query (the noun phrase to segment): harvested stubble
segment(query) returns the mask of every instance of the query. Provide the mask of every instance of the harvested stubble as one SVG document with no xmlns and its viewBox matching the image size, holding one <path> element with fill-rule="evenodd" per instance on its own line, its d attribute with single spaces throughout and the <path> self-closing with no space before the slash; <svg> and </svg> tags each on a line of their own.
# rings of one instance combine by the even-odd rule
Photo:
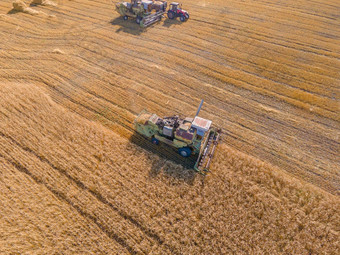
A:
<svg viewBox="0 0 340 255">
<path fill-rule="evenodd" d="M 69 112 L 55 103 L 35 85 L 19 84 L 1 84 L 0 89 L 0 143 L 1 177 L 0 182 L 2 207 L 0 219 L 5 223 L 0 232 L 2 243 L 0 252 L 39 252 L 47 250 L 59 253 L 88 251 L 125 253 L 146 254 L 190 254 L 271 253 L 310 254 L 317 253 L 336 254 L 339 250 L 340 207 L 338 198 L 287 175 L 278 169 L 237 151 L 224 144 L 220 145 L 212 166 L 212 173 L 205 178 L 169 161 L 151 153 L 122 138 L 102 126 Z M 30 232 L 32 246 L 26 244 L 27 228 Z M 67 216 L 60 220 L 67 212 Z"/>
</svg>

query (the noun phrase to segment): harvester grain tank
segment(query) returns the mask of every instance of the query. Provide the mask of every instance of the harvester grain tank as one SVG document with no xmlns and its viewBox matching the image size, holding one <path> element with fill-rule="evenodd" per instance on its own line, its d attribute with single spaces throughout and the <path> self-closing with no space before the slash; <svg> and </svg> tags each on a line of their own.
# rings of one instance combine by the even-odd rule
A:
<svg viewBox="0 0 340 255">
<path fill-rule="evenodd" d="M 212 127 L 212 121 L 202 118 L 198 116 L 203 103 L 203 99 L 194 118 L 187 117 L 183 119 L 176 115 L 174 116 L 161 118 L 155 114 L 150 113 L 145 110 L 142 111 L 134 121 L 135 130 L 139 133 L 150 139 L 152 143 L 157 145 L 161 142 L 178 150 L 179 154 L 184 157 L 188 157 L 193 154 L 198 154 L 198 158 L 194 167 L 196 171 L 203 173 L 208 171 L 211 161 L 220 138 L 221 130 L 217 128 Z"/>
</svg>

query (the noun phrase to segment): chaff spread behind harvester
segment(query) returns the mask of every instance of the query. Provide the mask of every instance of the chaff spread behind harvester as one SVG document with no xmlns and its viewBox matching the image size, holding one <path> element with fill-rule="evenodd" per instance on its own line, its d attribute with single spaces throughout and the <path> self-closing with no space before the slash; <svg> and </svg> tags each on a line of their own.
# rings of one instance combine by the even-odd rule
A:
<svg viewBox="0 0 340 255">
<path fill-rule="evenodd" d="M 199 172 L 202 173 L 208 172 L 211 161 L 220 138 L 221 130 L 217 128 L 211 127 L 212 121 L 198 117 L 201 108 L 204 100 L 202 100 L 195 117 L 191 118 L 188 117 L 184 119 L 174 116 L 161 118 L 156 115 L 143 110 L 134 121 L 135 127 L 137 132 L 151 139 L 151 142 L 157 145 L 161 142 L 177 149 L 179 154 L 184 157 L 188 157 L 193 154 L 199 154 L 194 169 Z"/>
</svg>

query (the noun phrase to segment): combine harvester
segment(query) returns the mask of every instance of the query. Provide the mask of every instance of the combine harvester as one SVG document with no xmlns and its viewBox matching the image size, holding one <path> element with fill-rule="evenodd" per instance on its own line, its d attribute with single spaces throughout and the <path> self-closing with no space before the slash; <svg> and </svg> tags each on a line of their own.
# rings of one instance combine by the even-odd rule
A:
<svg viewBox="0 0 340 255">
<path fill-rule="evenodd" d="M 116 9 L 118 13 L 122 16 L 125 21 L 129 18 L 136 18 L 136 23 L 142 27 L 146 27 L 156 22 L 161 20 L 166 11 L 167 6 L 167 2 L 162 0 L 155 1 L 147 0 L 131 0 L 131 3 L 125 2 L 121 2 L 116 4 Z M 155 12 L 151 11 L 155 10 Z"/>
<path fill-rule="evenodd" d="M 130 17 L 136 19 L 136 23 L 140 25 L 141 27 L 145 27 L 149 26 L 154 23 L 161 20 L 163 16 L 166 12 L 167 6 L 167 2 L 164 0 L 131 0 L 131 3 L 125 2 L 121 2 L 116 4 L 116 9 L 118 13 L 122 16 L 125 21 Z M 183 22 L 189 19 L 189 13 L 181 8 L 181 4 L 173 2 L 171 3 L 168 12 L 167 10 L 167 15 L 169 19 L 173 19 L 180 16 L 180 20 Z"/>
<path fill-rule="evenodd" d="M 134 121 L 135 129 L 137 132 L 150 139 L 152 143 L 158 145 L 160 141 L 178 150 L 179 154 L 184 157 L 189 157 L 190 155 L 199 153 L 198 158 L 193 169 L 203 174 L 209 171 L 209 167 L 221 134 L 221 129 L 211 127 L 212 121 L 198 117 L 201 108 L 204 100 L 202 100 L 194 118 L 188 118 L 182 119 L 176 116 L 161 118 L 156 115 L 143 110 Z"/>
</svg>

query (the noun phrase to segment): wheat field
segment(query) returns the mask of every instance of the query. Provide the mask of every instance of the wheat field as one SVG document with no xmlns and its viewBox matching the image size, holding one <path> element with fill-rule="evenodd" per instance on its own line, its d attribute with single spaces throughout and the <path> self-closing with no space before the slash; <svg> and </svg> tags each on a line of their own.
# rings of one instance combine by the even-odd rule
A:
<svg viewBox="0 0 340 255">
<path fill-rule="evenodd" d="M 16 1 L 5 0 L 0 3 L 0 254 L 339 254 L 340 208 L 339 148 L 340 8 L 338 1 L 263 1 L 182 0 L 183 8 L 189 11 L 190 19 L 186 22 L 164 20 L 146 29 L 139 28 L 133 20 L 123 21 L 115 11 L 111 0 Z M 162 116 L 175 114 L 193 116 L 201 99 L 206 100 L 200 115 L 223 129 L 223 138 L 216 151 L 209 175 L 204 177 L 191 170 L 193 159 L 182 160 L 176 153 L 162 145 L 158 147 L 134 133 L 132 121 L 143 108 Z"/>
</svg>

